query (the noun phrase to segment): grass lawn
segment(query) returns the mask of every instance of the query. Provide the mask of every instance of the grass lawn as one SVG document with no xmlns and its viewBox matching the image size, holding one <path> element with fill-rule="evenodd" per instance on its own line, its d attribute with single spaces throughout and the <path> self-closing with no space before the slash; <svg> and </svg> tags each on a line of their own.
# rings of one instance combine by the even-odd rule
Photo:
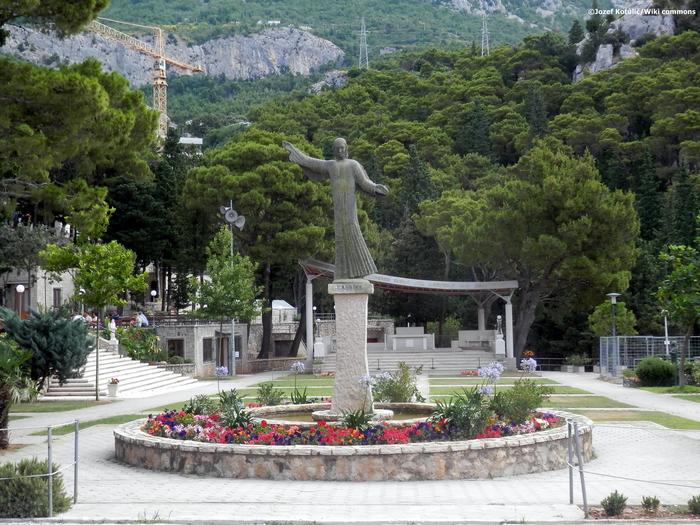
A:
<svg viewBox="0 0 700 525">
<path fill-rule="evenodd" d="M 10 411 L 16 413 L 32 413 L 55 412 L 71 411 L 90 407 L 103 404 L 115 402 L 116 401 L 103 401 L 97 402 L 93 400 L 77 400 L 73 401 L 40 401 L 29 403 L 12 404 Z"/>
<path fill-rule="evenodd" d="M 652 411 L 627 411 L 623 410 L 617 411 L 573 410 L 571 411 L 585 416 L 598 423 L 613 422 L 625 422 L 648 421 L 656 423 L 671 429 L 692 430 L 696 430 L 700 429 L 700 422 L 660 412 Z"/>
<path fill-rule="evenodd" d="M 655 393 L 667 394 L 674 393 L 683 393 L 687 394 L 696 393 L 700 393 L 700 386 L 690 385 L 686 385 L 682 387 L 678 386 L 656 387 L 639 387 L 643 390 Z"/>
<path fill-rule="evenodd" d="M 671 397 L 673 397 L 687 400 L 695 402 L 700 403 L 700 395 L 695 395 L 689 394 L 691 395 L 675 395 Z"/>
<path fill-rule="evenodd" d="M 431 386 L 430 391 L 430 395 L 442 395 L 456 393 L 460 393 L 463 387 L 469 389 L 475 385 L 456 385 L 454 386 Z M 554 394 L 590 394 L 590 392 L 574 387 L 573 387 L 559 385 L 550 387 L 554 390 Z M 499 385 L 497 389 L 511 388 L 511 385 Z"/>
<path fill-rule="evenodd" d="M 573 408 L 625 408 L 633 406 L 601 396 L 589 396 L 573 397 L 557 396 L 555 395 L 550 397 L 544 404 L 545 407 L 568 409 Z"/>
<path fill-rule="evenodd" d="M 80 430 L 97 425 L 116 425 L 143 418 L 143 414 L 129 414 L 125 415 L 122 415 L 93 420 L 83 421 L 80 422 Z M 73 424 L 69 424 L 58 427 L 55 427 L 52 432 L 52 435 L 57 436 L 73 433 L 75 428 Z M 30 434 L 33 435 L 47 435 L 47 430 L 43 430 Z"/>
<path fill-rule="evenodd" d="M 297 379 L 296 385 L 300 387 L 306 386 L 310 386 L 332 387 L 334 384 L 334 378 L 330 377 L 308 377 L 302 376 Z M 283 388 L 284 387 L 289 387 L 293 388 L 295 383 L 293 379 L 283 378 L 285 379 L 278 379 L 270 381 L 261 381 L 258 385 L 262 383 L 272 382 L 275 387 Z"/>
<path fill-rule="evenodd" d="M 24 416 L 10 415 L 9 417 L 9 421 L 14 421 L 18 420 L 25 419 L 29 418 L 31 416 Z"/>
<path fill-rule="evenodd" d="M 483 382 L 483 378 L 477 377 L 463 377 L 459 378 L 449 377 L 442 378 L 438 377 L 431 377 L 428 382 L 432 385 L 469 385 L 480 384 Z M 543 384 L 554 385 L 559 383 L 551 379 L 546 379 L 536 376 L 525 376 L 526 379 L 531 379 L 539 384 Z M 515 380 L 520 378 L 520 376 L 516 377 L 502 377 L 497 383 L 498 385 L 503 384 L 513 384 Z"/>
</svg>

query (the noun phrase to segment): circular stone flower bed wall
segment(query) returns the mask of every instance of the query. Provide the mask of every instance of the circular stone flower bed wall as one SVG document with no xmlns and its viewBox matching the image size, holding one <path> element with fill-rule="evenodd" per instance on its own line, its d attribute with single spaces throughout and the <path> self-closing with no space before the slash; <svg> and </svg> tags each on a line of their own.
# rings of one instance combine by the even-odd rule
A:
<svg viewBox="0 0 700 525">
<path fill-rule="evenodd" d="M 464 479 L 502 477 L 560 469 L 567 465 L 567 425 L 534 433 L 498 438 L 395 445 L 343 446 L 308 446 L 304 445 L 282 446 L 217 444 L 175 440 L 151 436 L 140 430 L 142 420 L 121 425 L 114 430 L 116 458 L 130 465 L 156 470 L 217 477 L 293 480 L 362 481 Z M 587 418 L 562 412 L 556 412 L 562 417 L 569 417 L 578 421 L 583 459 L 588 462 L 592 456 L 592 423 Z"/>
</svg>

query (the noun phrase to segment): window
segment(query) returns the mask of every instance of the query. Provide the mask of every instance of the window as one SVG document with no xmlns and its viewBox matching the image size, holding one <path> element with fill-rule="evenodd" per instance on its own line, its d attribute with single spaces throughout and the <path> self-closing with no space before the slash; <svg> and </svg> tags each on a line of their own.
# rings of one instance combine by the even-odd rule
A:
<svg viewBox="0 0 700 525">
<path fill-rule="evenodd" d="M 213 338 L 203 338 L 203 362 L 209 362 L 213 361 Z"/>
<path fill-rule="evenodd" d="M 167 349 L 169 357 L 175 356 L 184 357 L 184 339 L 167 339 Z"/>
<path fill-rule="evenodd" d="M 62 289 L 60 288 L 53 288 L 53 308 L 57 309 L 58 308 L 62 305 Z"/>
</svg>

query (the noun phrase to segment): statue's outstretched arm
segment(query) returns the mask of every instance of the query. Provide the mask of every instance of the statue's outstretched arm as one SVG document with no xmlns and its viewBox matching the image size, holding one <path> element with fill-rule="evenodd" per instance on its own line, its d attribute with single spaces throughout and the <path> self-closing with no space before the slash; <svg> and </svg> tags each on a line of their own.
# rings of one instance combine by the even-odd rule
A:
<svg viewBox="0 0 700 525">
<path fill-rule="evenodd" d="M 289 159 L 290 161 L 295 163 L 302 167 L 305 175 L 314 180 L 321 180 L 329 175 L 328 166 L 332 161 L 328 161 L 311 157 L 304 154 L 291 143 L 285 141 L 281 144 L 290 152 Z"/>
<path fill-rule="evenodd" d="M 353 171 L 357 185 L 364 191 L 372 195 L 378 194 L 379 195 L 386 195 L 388 192 L 388 188 L 383 185 L 374 183 L 368 176 L 362 166 L 359 162 L 355 162 Z"/>
</svg>

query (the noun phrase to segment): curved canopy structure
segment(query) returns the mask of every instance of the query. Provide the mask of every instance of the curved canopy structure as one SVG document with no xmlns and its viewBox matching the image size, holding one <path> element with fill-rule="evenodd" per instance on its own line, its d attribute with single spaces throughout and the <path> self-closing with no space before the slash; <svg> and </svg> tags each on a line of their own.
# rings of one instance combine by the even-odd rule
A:
<svg viewBox="0 0 700 525">
<path fill-rule="evenodd" d="M 377 288 L 408 293 L 417 293 L 447 295 L 481 295 L 485 292 L 490 292 L 500 297 L 509 297 L 518 287 L 518 282 L 514 280 L 505 281 L 461 282 L 424 280 L 386 275 L 374 273 L 365 277 Z M 299 262 L 308 276 L 319 276 L 334 279 L 335 266 L 330 263 L 310 259 Z"/>
</svg>

